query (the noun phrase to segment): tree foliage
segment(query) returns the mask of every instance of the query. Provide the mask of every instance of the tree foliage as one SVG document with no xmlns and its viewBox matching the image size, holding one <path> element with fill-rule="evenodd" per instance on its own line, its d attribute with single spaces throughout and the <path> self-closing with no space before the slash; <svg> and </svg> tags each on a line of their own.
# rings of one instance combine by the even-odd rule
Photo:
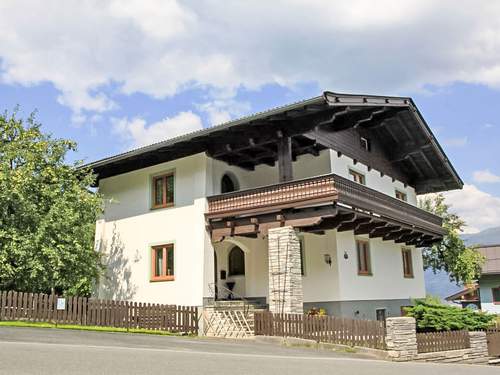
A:
<svg viewBox="0 0 500 375">
<path fill-rule="evenodd" d="M 80 163 L 66 164 L 65 159 L 67 152 L 76 150 L 76 144 L 72 141 L 54 138 L 41 132 L 40 124 L 36 123 L 33 114 L 25 122 L 14 115 L 0 115 L 0 289 L 12 289 L 31 292 L 48 292 L 54 290 L 60 293 L 88 295 L 102 269 L 100 256 L 94 249 L 94 231 L 96 220 L 102 212 L 103 203 L 100 195 L 89 190 L 94 178 L 89 171 L 76 168 Z"/>
<path fill-rule="evenodd" d="M 449 206 L 445 202 L 445 197 L 441 194 L 427 196 L 419 201 L 421 208 L 440 216 L 443 220 L 443 228 L 447 231 L 442 241 L 423 251 L 424 269 L 431 268 L 434 272 L 442 270 L 448 273 L 451 281 L 457 283 L 470 283 L 480 276 L 481 268 L 484 262 L 484 257 L 480 254 L 472 247 L 467 247 L 464 242 L 460 237 L 462 230 L 466 223 L 457 215 L 449 212 Z"/>
<path fill-rule="evenodd" d="M 405 308 L 406 315 L 416 319 L 417 326 L 417 330 L 422 331 L 441 331 L 462 330 L 466 329 L 471 331 L 484 329 L 492 325 L 495 318 L 495 315 L 473 310 L 468 308 L 460 308 L 442 304 L 436 299 L 428 298 L 424 300 L 416 300 L 414 306 Z"/>
</svg>

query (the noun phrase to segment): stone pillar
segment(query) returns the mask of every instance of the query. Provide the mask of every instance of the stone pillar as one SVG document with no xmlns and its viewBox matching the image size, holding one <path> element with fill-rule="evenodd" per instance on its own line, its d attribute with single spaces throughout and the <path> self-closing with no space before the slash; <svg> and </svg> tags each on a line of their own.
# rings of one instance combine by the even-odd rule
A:
<svg viewBox="0 0 500 375">
<path fill-rule="evenodd" d="M 470 359 L 478 359 L 481 363 L 481 359 L 487 363 L 489 354 L 488 353 L 488 347 L 486 335 L 486 332 L 482 331 L 475 331 L 469 332 L 470 346 Z"/>
<path fill-rule="evenodd" d="M 300 242 L 298 237 L 293 227 L 281 227 L 268 230 L 269 268 L 269 311 L 275 313 L 303 313 L 303 297 L 301 267 Z"/>
<path fill-rule="evenodd" d="M 389 355 L 390 358 L 395 361 L 410 361 L 416 358 L 418 353 L 417 351 L 416 322 L 414 318 L 410 317 L 395 317 L 386 319 L 386 344 Z"/>
</svg>

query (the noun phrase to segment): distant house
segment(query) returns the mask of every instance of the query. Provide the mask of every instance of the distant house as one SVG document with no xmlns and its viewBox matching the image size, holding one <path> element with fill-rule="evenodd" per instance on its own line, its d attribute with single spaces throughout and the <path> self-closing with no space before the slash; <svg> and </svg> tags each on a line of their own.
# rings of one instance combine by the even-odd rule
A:
<svg viewBox="0 0 500 375">
<path fill-rule="evenodd" d="M 441 218 L 417 208 L 417 195 L 461 188 L 462 182 L 413 102 L 410 98 L 342 94 L 326 92 L 320 96 L 154 144 L 88 164 L 98 176 L 99 191 L 108 199 L 103 217 L 96 225 L 96 247 L 107 254 L 108 274 L 99 287 L 100 296 L 141 301 L 187 305 L 211 305 L 216 300 L 244 299 L 275 312 L 301 313 L 313 307 L 326 309 L 330 315 L 374 319 L 400 315 L 402 307 L 425 295 L 421 248 L 441 240 L 444 233 Z"/>
<path fill-rule="evenodd" d="M 486 259 L 482 269 L 481 276 L 476 284 L 466 286 L 463 290 L 448 297 L 446 299 L 460 304 L 464 307 L 469 306 L 476 306 L 483 311 L 500 314 L 500 245 L 489 245 L 476 248 Z"/>
</svg>

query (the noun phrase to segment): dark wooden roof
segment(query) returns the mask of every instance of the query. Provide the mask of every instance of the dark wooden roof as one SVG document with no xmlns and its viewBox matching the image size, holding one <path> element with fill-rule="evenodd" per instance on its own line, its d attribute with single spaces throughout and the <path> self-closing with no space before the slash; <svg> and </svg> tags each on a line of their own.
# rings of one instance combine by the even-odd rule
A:
<svg viewBox="0 0 500 375">
<path fill-rule="evenodd" d="M 249 170 L 260 164 L 274 165 L 277 158 L 277 138 L 289 135 L 292 139 L 292 153 L 294 158 L 307 153 L 316 155 L 323 149 L 333 146 L 322 139 L 333 139 L 342 132 L 353 131 L 363 134 L 367 133 L 377 141 L 381 150 L 379 154 L 367 155 L 364 160 L 356 150 L 346 148 L 342 153 L 384 173 L 416 187 L 418 194 L 462 188 L 463 183 L 416 107 L 411 98 L 343 94 L 324 92 L 321 96 L 262 112 L 230 122 L 184 135 L 90 163 L 84 166 L 92 169 L 101 179 L 198 153 L 205 152 L 212 157 Z M 384 163 L 376 163 L 376 158 Z"/>
</svg>

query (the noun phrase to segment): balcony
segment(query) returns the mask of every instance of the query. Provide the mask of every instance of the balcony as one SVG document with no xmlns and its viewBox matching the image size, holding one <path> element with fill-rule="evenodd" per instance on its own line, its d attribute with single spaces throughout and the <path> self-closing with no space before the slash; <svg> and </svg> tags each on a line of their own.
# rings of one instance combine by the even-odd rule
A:
<svg viewBox="0 0 500 375">
<path fill-rule="evenodd" d="M 277 184 L 208 197 L 208 208 L 206 217 L 213 239 L 234 235 L 247 235 L 254 236 L 259 233 L 264 234 L 270 228 L 279 226 L 290 225 L 307 232 L 321 233 L 329 229 L 352 230 L 357 234 L 367 234 L 371 237 L 383 237 L 383 239 L 410 244 L 427 245 L 441 239 L 444 233 L 441 218 L 407 203 L 334 174 L 330 174 L 306 179 Z"/>
</svg>

